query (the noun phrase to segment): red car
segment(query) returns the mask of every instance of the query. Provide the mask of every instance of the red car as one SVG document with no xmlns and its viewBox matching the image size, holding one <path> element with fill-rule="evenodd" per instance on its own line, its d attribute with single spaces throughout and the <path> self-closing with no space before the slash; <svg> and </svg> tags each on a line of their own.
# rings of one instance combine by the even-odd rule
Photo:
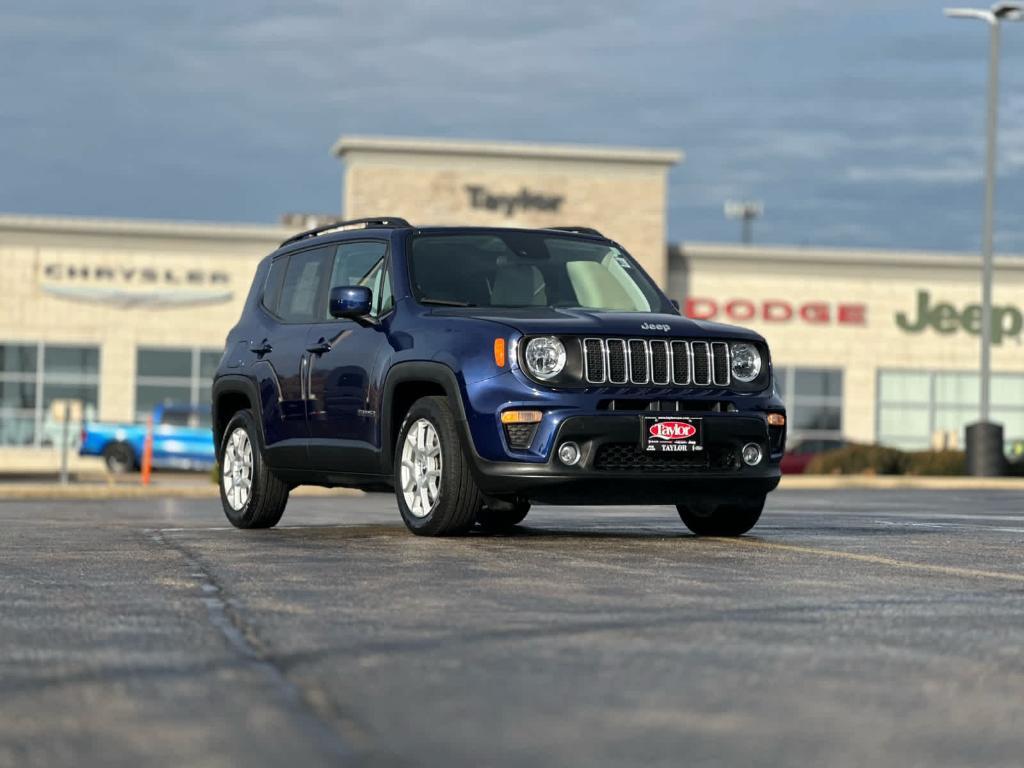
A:
<svg viewBox="0 0 1024 768">
<path fill-rule="evenodd" d="M 812 438 L 798 441 L 784 456 L 781 461 L 780 466 L 783 474 L 801 474 L 805 472 L 808 464 L 817 455 L 844 447 L 848 443 L 840 439 L 828 439 Z"/>
</svg>

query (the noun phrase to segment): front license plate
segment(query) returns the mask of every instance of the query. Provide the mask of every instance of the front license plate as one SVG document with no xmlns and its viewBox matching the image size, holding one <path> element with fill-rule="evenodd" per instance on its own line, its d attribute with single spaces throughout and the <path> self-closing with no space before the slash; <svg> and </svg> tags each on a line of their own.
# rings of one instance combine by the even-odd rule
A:
<svg viewBox="0 0 1024 768">
<path fill-rule="evenodd" d="M 700 418 L 695 418 L 668 416 L 641 416 L 641 450 L 650 453 L 684 453 L 699 452 L 703 450 L 702 422 Z"/>
</svg>

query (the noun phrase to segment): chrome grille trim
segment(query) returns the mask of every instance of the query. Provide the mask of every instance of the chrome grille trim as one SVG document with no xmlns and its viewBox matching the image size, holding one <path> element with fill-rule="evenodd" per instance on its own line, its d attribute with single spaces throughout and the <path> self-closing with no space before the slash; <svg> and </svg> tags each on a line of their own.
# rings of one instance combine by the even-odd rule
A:
<svg viewBox="0 0 1024 768">
<path fill-rule="evenodd" d="M 726 387 L 731 384 L 731 352 L 728 342 L 699 340 L 586 337 L 582 339 L 584 381 L 589 384 L 667 386 Z"/>
<path fill-rule="evenodd" d="M 691 355 L 691 376 L 693 384 L 697 386 L 707 386 L 711 384 L 712 376 L 712 362 L 710 345 L 705 341 L 694 341 L 690 343 Z M 699 376 L 697 372 L 702 370 L 699 366 L 703 366 L 703 370 L 707 374 L 704 376 Z"/>
<path fill-rule="evenodd" d="M 724 342 L 712 342 L 711 347 L 710 362 L 712 374 L 712 381 L 715 386 L 729 386 L 731 379 L 731 357 L 730 348 L 728 344 Z M 717 369 L 719 360 L 724 360 L 724 376 L 719 376 Z"/>
<path fill-rule="evenodd" d="M 631 383 L 640 384 L 647 384 L 650 380 L 650 354 L 649 347 L 645 340 L 641 339 L 629 339 L 627 345 L 628 356 L 627 359 L 627 372 Z M 634 362 L 635 347 L 640 347 L 639 357 L 643 367 L 643 373 L 642 378 L 635 373 Z"/>
<path fill-rule="evenodd" d="M 652 383 L 656 385 L 666 385 L 672 380 L 672 362 L 670 354 L 670 346 L 668 341 L 664 340 L 651 340 L 648 346 L 648 352 L 650 360 L 650 378 Z M 655 369 L 655 349 L 661 349 L 664 356 L 665 375 L 659 378 L 656 374 Z"/>
<path fill-rule="evenodd" d="M 625 339 L 605 339 L 605 355 L 608 362 L 607 371 L 608 383 L 615 384 L 624 384 L 629 383 L 630 374 L 629 359 L 627 351 L 627 345 Z M 612 370 L 611 361 L 613 353 L 611 348 L 614 346 L 618 348 L 623 360 L 623 370 L 624 376 L 620 379 L 616 379 L 612 377 Z"/>
<path fill-rule="evenodd" d="M 672 380 L 673 384 L 681 386 L 690 384 L 690 373 L 692 366 L 689 345 L 684 341 L 675 340 L 670 343 L 670 350 L 672 355 L 671 362 Z M 681 347 L 683 359 L 686 365 L 685 370 L 681 372 L 676 364 L 676 349 Z"/>
<path fill-rule="evenodd" d="M 585 378 L 588 383 L 604 383 L 609 375 L 608 370 L 608 351 L 603 339 L 595 338 L 584 338 L 583 343 L 584 373 Z M 591 369 L 588 351 L 588 346 L 591 346 L 597 343 L 601 361 L 601 369 L 599 374 L 595 374 Z"/>
</svg>

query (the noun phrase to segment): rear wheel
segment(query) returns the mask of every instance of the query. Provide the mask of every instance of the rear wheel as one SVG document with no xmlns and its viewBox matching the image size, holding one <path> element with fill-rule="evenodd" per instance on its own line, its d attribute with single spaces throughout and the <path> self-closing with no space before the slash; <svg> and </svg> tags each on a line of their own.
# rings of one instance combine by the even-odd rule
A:
<svg viewBox="0 0 1024 768">
<path fill-rule="evenodd" d="M 229 521 L 238 528 L 269 528 L 277 524 L 283 514 L 288 499 L 289 487 L 273 474 L 265 462 L 260 445 L 258 429 L 251 411 L 242 409 L 232 417 L 224 433 L 219 453 L 221 471 L 220 475 L 220 493 L 223 509 Z"/>
<path fill-rule="evenodd" d="M 472 477 L 469 465 L 461 446 L 456 422 L 446 397 L 425 397 L 415 402 L 405 417 L 397 442 L 394 467 L 396 498 L 402 518 L 409 530 L 418 535 L 431 536 L 461 535 L 471 528 L 482 505 L 482 497 Z"/>
<path fill-rule="evenodd" d="M 494 509 L 485 505 L 477 514 L 477 522 L 483 530 L 498 532 L 510 529 L 522 522 L 527 515 L 531 507 L 530 503 L 526 501 L 517 501 L 502 508 Z"/>
<path fill-rule="evenodd" d="M 764 507 L 765 497 L 761 496 L 754 499 L 745 499 L 741 501 L 730 501 L 719 503 L 692 503 L 685 505 L 677 505 L 677 510 L 682 521 L 690 531 L 699 536 L 736 537 L 748 532 L 758 521 Z"/>
<path fill-rule="evenodd" d="M 136 468 L 136 459 L 134 450 L 128 443 L 120 442 L 115 442 L 104 447 L 102 454 L 107 469 L 114 474 L 123 474 L 131 471 Z"/>
</svg>

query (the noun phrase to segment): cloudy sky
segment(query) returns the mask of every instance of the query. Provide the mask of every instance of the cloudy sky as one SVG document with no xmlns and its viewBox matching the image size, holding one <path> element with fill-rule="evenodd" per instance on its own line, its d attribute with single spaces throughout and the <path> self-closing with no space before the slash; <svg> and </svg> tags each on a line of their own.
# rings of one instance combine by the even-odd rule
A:
<svg viewBox="0 0 1024 768">
<path fill-rule="evenodd" d="M 671 175 L 670 235 L 673 240 L 734 240 L 739 228 L 721 215 L 726 198 L 760 198 L 768 207 L 754 234 L 762 242 L 970 250 L 979 243 L 986 32 L 981 22 L 949 21 L 931 0 L 852 0 L 842 3 L 783 0 L 725 3 L 708 0 L 589 0 L 585 2 L 319 2 L 315 0 L 32 0 L 0 0 L 0 211 L 10 212 L 274 222 L 283 211 L 330 211 L 339 208 L 340 168 L 327 152 L 339 133 L 352 133 L 642 145 L 682 148 L 688 160 Z M 1006 26 L 1004 41 L 998 241 L 1001 250 L 1024 252 L 1024 24 Z"/>
</svg>

